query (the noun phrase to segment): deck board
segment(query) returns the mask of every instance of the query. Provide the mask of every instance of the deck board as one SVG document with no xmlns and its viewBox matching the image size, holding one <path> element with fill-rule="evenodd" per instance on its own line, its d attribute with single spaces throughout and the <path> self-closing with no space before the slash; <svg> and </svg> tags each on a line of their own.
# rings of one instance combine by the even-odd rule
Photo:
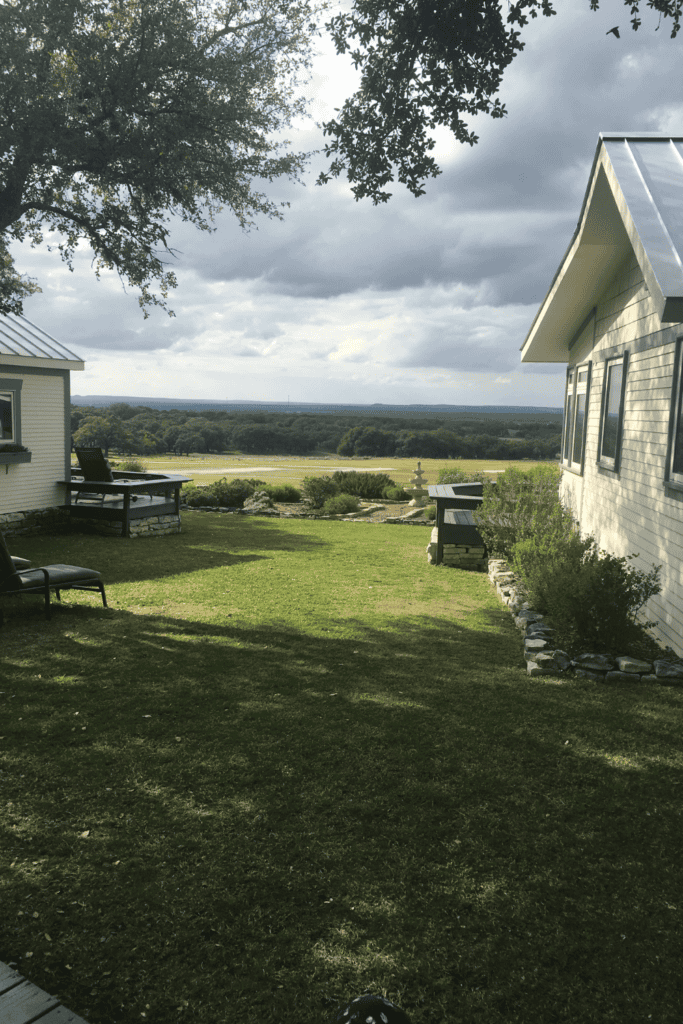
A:
<svg viewBox="0 0 683 1024">
<path fill-rule="evenodd" d="M 88 1024 L 84 1019 L 63 1006 L 58 998 L 47 993 L 26 979 L 17 971 L 0 961 L 0 1024 L 69 1024 Z"/>
</svg>

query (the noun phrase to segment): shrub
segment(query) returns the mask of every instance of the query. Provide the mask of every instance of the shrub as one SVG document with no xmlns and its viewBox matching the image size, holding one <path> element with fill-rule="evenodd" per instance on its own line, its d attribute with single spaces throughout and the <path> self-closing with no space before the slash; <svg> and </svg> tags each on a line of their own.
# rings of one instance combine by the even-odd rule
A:
<svg viewBox="0 0 683 1024">
<path fill-rule="evenodd" d="M 429 520 L 435 520 L 436 516 L 436 505 L 428 505 L 424 510 L 425 517 Z"/>
<path fill-rule="evenodd" d="M 537 611 L 547 613 L 555 623 L 580 636 L 583 641 L 610 649 L 627 644 L 635 639 L 641 628 L 654 625 L 654 621 L 637 624 L 636 616 L 645 603 L 662 590 L 659 577 L 661 566 L 655 566 L 647 573 L 626 563 L 637 556 L 617 557 L 599 549 L 593 536 L 582 538 L 576 533 L 563 537 L 549 536 L 527 538 L 514 544 L 512 564 L 524 581 L 530 605 Z"/>
<path fill-rule="evenodd" d="M 293 486 L 289 485 L 268 485 L 262 489 L 266 491 L 275 502 L 286 503 L 299 503 L 302 499 L 301 491 Z"/>
<path fill-rule="evenodd" d="M 138 473 L 147 471 L 147 466 L 137 459 L 129 459 L 117 464 L 117 469 L 124 472 L 134 472 Z"/>
<path fill-rule="evenodd" d="M 326 476 L 321 477 L 305 477 L 302 483 L 302 490 L 303 500 L 312 508 L 321 508 L 327 499 L 334 496 L 340 492 L 340 488 L 333 478 Z"/>
<path fill-rule="evenodd" d="M 336 471 L 332 478 L 344 493 L 351 494 L 367 500 L 379 499 L 384 496 L 383 491 L 388 487 L 395 487 L 395 481 L 384 473 L 361 473 L 354 471 Z"/>
<path fill-rule="evenodd" d="M 338 515 L 358 511 L 359 507 L 359 500 L 357 496 L 342 492 L 329 498 L 324 502 L 323 509 L 324 513 L 330 515 Z"/>
<path fill-rule="evenodd" d="M 244 500 L 252 495 L 257 488 L 265 486 L 265 482 L 257 479 L 243 479 L 237 478 L 229 480 L 223 478 L 205 487 L 199 487 L 192 485 L 183 488 L 181 494 L 183 502 L 191 507 L 242 507 Z"/>
<path fill-rule="evenodd" d="M 409 501 L 411 496 L 399 486 L 388 485 L 384 487 L 382 492 L 381 497 L 388 500 L 397 501 Z"/>
<path fill-rule="evenodd" d="M 462 469 L 455 467 L 450 468 L 446 467 L 438 472 L 437 484 L 453 484 L 471 482 L 481 482 L 490 481 L 490 474 L 485 474 L 480 471 L 469 473 Z"/>
<path fill-rule="evenodd" d="M 473 517 L 491 556 L 512 559 L 512 549 L 516 543 L 530 537 L 568 537 L 574 532 L 574 522 L 571 512 L 563 507 L 558 494 L 560 471 L 557 466 L 537 466 L 524 473 L 516 467 L 510 467 L 501 474 L 496 483 L 487 480 L 484 485 L 483 500 L 481 506 L 473 512 Z"/>
<path fill-rule="evenodd" d="M 441 470 L 440 469 L 437 480 L 437 484 L 448 484 L 469 482 L 468 474 L 463 470 L 459 468 L 445 468 Z"/>
</svg>

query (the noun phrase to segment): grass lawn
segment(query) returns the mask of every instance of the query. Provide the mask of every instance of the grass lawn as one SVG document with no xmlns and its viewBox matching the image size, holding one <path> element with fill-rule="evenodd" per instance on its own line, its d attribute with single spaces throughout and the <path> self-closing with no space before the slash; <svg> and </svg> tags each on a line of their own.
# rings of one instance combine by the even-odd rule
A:
<svg viewBox="0 0 683 1024">
<path fill-rule="evenodd" d="M 336 1005 L 370 988 L 401 1004 L 415 1024 L 681 1023 L 682 894 L 680 874 L 683 692 L 672 687 L 618 686 L 526 676 L 518 633 L 485 576 L 426 564 L 429 528 L 217 516 L 185 513 L 181 536 L 130 541 L 96 537 L 32 538 L 10 546 L 38 564 L 63 561 L 101 569 L 111 607 L 105 611 L 94 595 L 68 595 L 47 624 L 38 598 L 2 602 L 7 616 L 0 643 L 0 956 L 92 1024 L 325 1024 Z"/>
<path fill-rule="evenodd" d="M 408 483 L 412 478 L 418 462 L 417 458 L 352 458 L 335 455 L 302 457 L 288 456 L 258 456 L 229 454 L 225 455 L 158 456 L 144 457 L 140 459 L 150 471 L 183 473 L 194 478 L 194 485 L 210 484 L 223 477 L 259 478 L 268 483 L 299 486 L 305 476 L 331 475 L 335 469 L 366 471 L 386 471 L 398 485 Z M 422 459 L 421 464 L 427 484 L 436 484 L 439 472 L 443 468 L 460 468 L 467 472 L 492 471 L 492 478 L 509 466 L 517 466 L 526 470 L 539 463 L 528 461 Z M 126 457 L 111 455 L 114 461 L 121 461 Z"/>
</svg>

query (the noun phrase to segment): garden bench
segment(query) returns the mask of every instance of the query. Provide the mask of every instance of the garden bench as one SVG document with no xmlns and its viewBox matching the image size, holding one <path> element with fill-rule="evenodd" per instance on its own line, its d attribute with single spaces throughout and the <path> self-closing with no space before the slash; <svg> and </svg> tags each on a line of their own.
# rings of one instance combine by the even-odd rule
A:
<svg viewBox="0 0 683 1024">
<path fill-rule="evenodd" d="M 5 1024 L 78 1024 L 88 1024 L 85 1020 L 62 1005 L 58 998 L 50 995 L 28 981 L 17 971 L 7 964 L 0 961 L 0 1023 Z"/>
</svg>

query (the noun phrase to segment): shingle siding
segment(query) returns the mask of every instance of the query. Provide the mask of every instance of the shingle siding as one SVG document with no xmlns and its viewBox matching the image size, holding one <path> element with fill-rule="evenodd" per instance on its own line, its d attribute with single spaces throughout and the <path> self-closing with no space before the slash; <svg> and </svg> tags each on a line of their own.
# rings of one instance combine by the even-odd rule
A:
<svg viewBox="0 0 683 1024">
<path fill-rule="evenodd" d="M 661 641 L 683 655 L 683 495 L 668 494 L 664 488 L 676 330 L 661 332 L 663 345 L 629 353 L 625 395 L 620 465 L 616 474 L 597 465 L 603 380 L 607 350 L 628 350 L 630 343 L 662 330 L 635 254 L 627 258 L 597 303 L 593 331 L 585 333 L 570 352 L 570 367 L 589 358 L 593 361 L 587 420 L 586 450 L 583 477 L 565 470 L 560 490 L 566 503 L 573 508 L 583 534 L 593 534 L 600 547 L 618 556 L 639 554 L 633 564 L 648 572 L 653 563 L 662 565 L 662 594 L 650 601 L 644 615 L 659 622 L 656 632 Z"/>
<path fill-rule="evenodd" d="M 65 487 L 57 485 L 56 480 L 64 479 L 66 442 L 65 431 L 65 390 L 63 374 L 22 373 L 19 368 L 12 369 L 12 377 L 22 380 L 21 405 L 22 442 L 32 453 L 31 462 L 9 465 L 5 474 L 5 466 L 0 466 L 0 512 L 26 511 L 63 505 L 65 501 Z"/>
</svg>

